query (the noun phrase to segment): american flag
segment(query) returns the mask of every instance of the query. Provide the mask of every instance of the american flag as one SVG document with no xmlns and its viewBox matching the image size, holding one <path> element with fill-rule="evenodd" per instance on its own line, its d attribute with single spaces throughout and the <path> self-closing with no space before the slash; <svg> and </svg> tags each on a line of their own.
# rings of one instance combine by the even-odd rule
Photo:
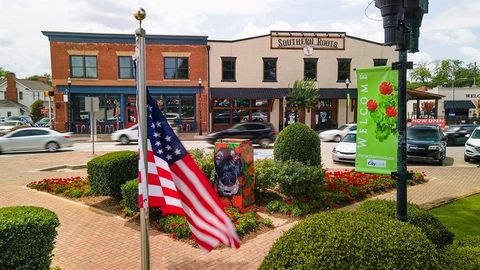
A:
<svg viewBox="0 0 480 270">
<path fill-rule="evenodd" d="M 147 91 L 147 149 L 148 171 L 148 198 L 144 198 L 145 188 L 142 184 L 143 179 L 141 175 L 146 175 L 142 170 L 143 166 L 141 140 L 139 140 L 139 207 L 160 207 L 163 214 L 176 214 L 185 216 L 195 239 L 201 248 L 210 251 L 221 243 L 236 248 L 240 246 L 239 239 L 234 226 L 225 212 L 223 207 L 211 184 L 190 155 L 183 146 L 159 109 L 156 102 Z"/>
</svg>

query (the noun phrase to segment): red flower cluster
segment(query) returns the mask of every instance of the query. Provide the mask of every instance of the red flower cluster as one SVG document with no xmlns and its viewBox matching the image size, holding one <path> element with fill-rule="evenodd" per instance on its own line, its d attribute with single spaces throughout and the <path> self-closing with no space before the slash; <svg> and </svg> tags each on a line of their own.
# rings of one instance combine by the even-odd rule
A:
<svg viewBox="0 0 480 270">
<path fill-rule="evenodd" d="M 387 82 L 382 82 L 379 87 L 379 91 L 380 91 L 382 95 L 390 95 L 393 91 L 393 87 L 391 83 Z"/>
<path fill-rule="evenodd" d="M 388 117 L 396 117 L 397 115 L 397 111 L 393 106 L 389 106 L 387 107 L 385 112 Z"/>
<path fill-rule="evenodd" d="M 374 192 L 378 192 L 387 190 L 395 186 L 395 182 L 389 175 L 380 175 L 367 173 L 357 172 L 352 169 L 351 170 L 335 171 L 326 171 L 325 180 L 327 184 L 329 191 L 333 192 L 342 193 L 346 201 L 352 201 L 363 197 L 367 194 Z"/>
<path fill-rule="evenodd" d="M 76 176 L 77 177 L 63 178 L 54 178 L 44 179 L 40 181 L 35 181 L 28 184 L 27 183 L 27 187 L 38 190 L 58 194 L 62 193 L 67 196 L 72 197 L 78 197 L 90 194 L 90 184 L 87 179 L 82 177 Z"/>
<path fill-rule="evenodd" d="M 369 100 L 367 103 L 367 107 L 369 111 L 373 111 L 377 109 L 378 105 L 376 101 L 374 100 Z"/>
</svg>

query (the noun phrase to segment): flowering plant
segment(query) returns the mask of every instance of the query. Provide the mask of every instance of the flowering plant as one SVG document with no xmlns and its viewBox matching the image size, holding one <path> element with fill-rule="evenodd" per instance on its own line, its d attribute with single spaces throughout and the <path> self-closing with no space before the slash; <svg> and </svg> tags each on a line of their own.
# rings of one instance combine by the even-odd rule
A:
<svg viewBox="0 0 480 270">
<path fill-rule="evenodd" d="M 62 194 L 67 197 L 76 198 L 83 196 L 87 196 L 91 194 L 90 184 L 88 179 L 82 177 L 76 176 L 78 177 L 62 178 L 54 178 L 44 179 L 39 181 L 35 181 L 28 184 L 27 183 L 27 187 L 38 190 L 58 194 Z"/>
<path fill-rule="evenodd" d="M 379 100 L 370 99 L 367 103 L 367 107 L 370 116 L 376 124 L 375 134 L 377 139 L 381 142 L 387 139 L 390 134 L 395 134 L 397 127 L 397 97 L 398 95 L 396 90 L 394 90 L 393 85 L 389 82 L 383 81 L 379 86 L 380 97 Z"/>
<path fill-rule="evenodd" d="M 288 216 L 301 216 L 305 215 L 309 213 L 311 209 L 310 205 L 305 201 L 303 200 L 301 201 L 296 199 L 292 199 L 290 200 L 273 200 L 268 203 L 266 207 L 267 211 L 270 212 L 279 212 Z"/>
</svg>

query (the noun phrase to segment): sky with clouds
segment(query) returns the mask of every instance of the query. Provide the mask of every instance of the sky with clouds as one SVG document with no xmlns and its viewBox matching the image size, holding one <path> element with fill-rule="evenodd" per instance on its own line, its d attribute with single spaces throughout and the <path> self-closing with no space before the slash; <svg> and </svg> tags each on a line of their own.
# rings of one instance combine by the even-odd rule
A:
<svg viewBox="0 0 480 270">
<path fill-rule="evenodd" d="M 36 74 L 50 73 L 50 55 L 48 39 L 41 34 L 42 30 L 57 31 L 115 33 L 133 33 L 137 25 L 131 13 L 139 7 L 146 8 L 147 16 L 143 26 L 149 34 L 208 35 L 210 39 L 234 39 L 266 34 L 273 30 L 345 31 L 348 35 L 383 42 L 383 28 L 379 11 L 370 0 L 244 0 L 240 1 L 200 0 L 178 0 L 172 1 L 136 0 L 0 0 L 0 67 L 15 72 L 19 78 Z M 417 63 L 430 63 L 436 60 L 447 59 L 459 59 L 467 63 L 476 61 L 480 65 L 480 0 L 430 0 L 429 13 L 424 16 L 421 30 L 420 45 L 420 52 L 413 55 L 409 55 L 409 59 Z"/>
</svg>

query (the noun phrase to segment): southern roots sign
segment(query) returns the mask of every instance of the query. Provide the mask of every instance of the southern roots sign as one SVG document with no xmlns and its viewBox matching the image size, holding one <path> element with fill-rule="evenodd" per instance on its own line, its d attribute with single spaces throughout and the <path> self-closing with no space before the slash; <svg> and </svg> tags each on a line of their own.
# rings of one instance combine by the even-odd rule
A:
<svg viewBox="0 0 480 270">
<path fill-rule="evenodd" d="M 358 101 L 357 140 L 356 160 L 355 169 L 358 171 L 385 174 L 389 174 L 393 171 L 396 171 L 397 163 L 397 115 L 398 93 L 398 72 L 391 69 L 391 67 L 384 66 L 365 69 L 357 69 Z"/>
</svg>

